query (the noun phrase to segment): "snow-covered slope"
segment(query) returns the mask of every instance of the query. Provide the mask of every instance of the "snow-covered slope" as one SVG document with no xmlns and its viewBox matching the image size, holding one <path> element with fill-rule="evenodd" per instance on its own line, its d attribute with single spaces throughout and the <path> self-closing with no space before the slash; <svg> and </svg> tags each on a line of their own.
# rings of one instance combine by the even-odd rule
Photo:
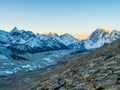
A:
<svg viewBox="0 0 120 90">
<path fill-rule="evenodd" d="M 83 41 L 81 41 L 73 43 L 68 46 L 70 48 L 79 50 L 84 51 L 86 50 L 85 45 Z"/>
<path fill-rule="evenodd" d="M 120 38 L 120 32 L 116 30 L 111 31 L 111 32 L 105 29 L 101 28 L 96 29 L 87 39 L 83 40 L 82 41 L 77 39 L 71 35 L 67 33 L 59 36 L 59 35 L 55 33 L 43 34 L 35 34 L 32 32 L 31 31 L 19 30 L 16 27 L 9 32 L 2 30 L 0 30 L 0 44 L 10 49 L 10 50 L 22 52 L 29 52 L 34 53 L 44 51 L 54 50 L 63 49 L 68 49 L 68 48 L 72 49 L 87 50 L 91 49 L 98 48 L 104 45 L 112 42 Z"/>
<path fill-rule="evenodd" d="M 60 37 L 59 37 L 61 42 L 67 46 L 71 44 L 80 42 L 81 41 L 77 39 L 71 35 L 66 33 L 67 34 L 60 35 Z"/>
<path fill-rule="evenodd" d="M 115 30 L 111 31 L 101 28 L 96 29 L 86 40 L 83 40 L 79 43 L 78 43 L 73 44 L 69 45 L 76 49 L 81 49 L 81 47 L 83 47 L 88 50 L 91 49 L 99 48 L 100 47 L 106 44 L 108 44 L 118 39 L 120 39 L 120 31 Z"/>
<path fill-rule="evenodd" d="M 44 34 L 35 34 L 32 32 L 31 31 L 19 30 L 16 27 L 14 28 L 9 32 L 3 31 L 5 30 L 0 30 L 0 43 L 4 44 L 5 47 L 6 45 L 6 47 L 15 51 L 19 51 L 20 53 L 20 51 L 29 52 L 33 52 L 46 51 L 51 50 L 66 49 L 70 47 L 67 47 L 71 44 L 80 42 L 81 41 L 77 39 L 72 36 L 73 35 L 68 34 L 64 34 L 59 36 L 59 35 L 55 33 L 53 34 L 54 33 Z"/>
<path fill-rule="evenodd" d="M 42 38 L 44 35 L 44 40 L 45 38 L 45 36 L 51 38 L 49 37 L 51 37 L 58 40 L 59 41 L 65 45 L 68 46 L 71 44 L 80 42 L 80 40 L 75 38 L 75 37 L 67 33 L 64 34 L 59 36 L 58 34 L 49 32 L 49 34 L 48 35 L 44 34 L 41 35 L 43 35 Z"/>
<path fill-rule="evenodd" d="M 0 61 L 2 59 L 6 59 L 11 57 L 12 53 L 13 54 L 11 50 L 8 49 L 4 46 L 0 44 Z"/>
<path fill-rule="evenodd" d="M 19 30 L 15 27 L 15 28 L 10 31 L 11 32 L 5 32 L 7 31 L 0 30 L 0 43 L 8 48 L 13 50 L 16 51 L 32 52 L 35 53 L 35 52 L 46 51 L 53 50 L 62 49 L 66 49 L 67 47 L 62 43 L 58 40 L 53 37 L 52 37 L 48 35 L 41 35 L 35 34 L 32 32 L 31 31 Z"/>
<path fill-rule="evenodd" d="M 111 31 L 107 31 L 101 28 L 97 29 L 96 28 L 95 32 L 94 32 L 88 37 L 89 38 L 84 41 L 85 44 L 85 48 L 88 49 L 98 48 L 106 44 L 108 44 L 120 38 L 120 32 L 115 30 Z"/>
</svg>

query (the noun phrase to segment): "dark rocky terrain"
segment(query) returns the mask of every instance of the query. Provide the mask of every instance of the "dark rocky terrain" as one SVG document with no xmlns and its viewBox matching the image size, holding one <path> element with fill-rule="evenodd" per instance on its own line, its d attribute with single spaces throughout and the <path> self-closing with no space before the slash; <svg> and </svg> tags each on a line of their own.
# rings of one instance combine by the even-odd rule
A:
<svg viewBox="0 0 120 90">
<path fill-rule="evenodd" d="M 18 70 L 16 73 L 8 74 L 7 73 L 11 72 L 8 70 L 12 70 L 12 67 L 14 70 L 14 67 L 9 65 L 4 64 L 4 69 L 7 69 L 6 74 L 4 73 L 6 72 L 2 73 L 1 72 L 0 79 L 0 90 L 23 90 L 23 87 L 25 87 L 29 84 L 37 80 L 42 78 L 42 76 L 44 76 L 48 74 L 56 71 L 63 67 L 68 63 L 79 58 L 81 58 L 85 55 L 89 53 L 90 52 L 81 52 L 73 50 L 61 50 L 57 51 L 50 51 L 41 53 L 37 53 L 31 56 L 30 60 L 25 61 L 23 60 L 17 60 L 17 63 L 16 60 L 13 60 L 14 64 L 15 64 L 15 68 L 19 67 L 24 67 L 22 66 L 26 64 L 28 65 L 32 65 L 33 64 L 37 66 L 38 65 L 42 65 L 40 64 L 45 63 L 48 65 L 43 68 L 39 67 L 41 68 L 36 68 L 28 67 L 28 66 L 22 69 L 22 68 L 21 69 L 21 71 Z M 41 60 L 45 58 L 49 58 L 55 62 L 53 63 L 52 61 L 49 65 L 49 61 L 46 61 L 46 63 L 44 59 L 43 61 Z M 5 61 L 9 61 L 7 60 L 0 60 L 3 61 L 5 64 Z M 3 68 L 2 63 L 1 61 L 1 65 Z M 32 70 L 28 70 L 30 69 L 32 68 Z M 58 55 L 59 55 L 61 56 L 58 57 Z M 6 62 L 7 64 L 9 63 L 7 62 Z M 37 62 L 36 63 L 36 64 L 33 63 Z M 12 61 L 11 59 L 10 61 Z M 57 55 L 57 58 L 56 56 Z M 25 71 L 26 70 L 28 71 Z"/>
<path fill-rule="evenodd" d="M 1 77 L 0 78 L 0 90 L 120 90 L 120 40 L 118 40 L 108 45 L 107 45 L 96 50 L 82 57 L 80 57 L 80 52 L 73 53 L 68 56 L 64 58 L 63 62 L 58 62 L 58 64 L 47 67 L 41 70 L 38 70 L 25 73 L 17 74 L 11 76 L 5 77 L 7 76 Z M 75 61 L 68 62 L 64 62 L 69 59 L 73 59 Z M 66 66 L 61 66 L 64 65 Z"/>
</svg>

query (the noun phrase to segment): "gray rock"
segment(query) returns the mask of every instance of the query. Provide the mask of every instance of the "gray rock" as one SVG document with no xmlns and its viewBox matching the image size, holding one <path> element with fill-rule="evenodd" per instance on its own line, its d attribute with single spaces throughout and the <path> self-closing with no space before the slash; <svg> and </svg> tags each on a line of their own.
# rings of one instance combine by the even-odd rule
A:
<svg viewBox="0 0 120 90">
<path fill-rule="evenodd" d="M 72 80 L 67 78 L 66 80 L 65 78 L 66 82 L 66 86 L 71 86 L 73 82 Z"/>
<path fill-rule="evenodd" d="M 65 87 L 62 87 L 57 90 L 66 90 Z"/>
<path fill-rule="evenodd" d="M 88 90 L 84 83 L 80 84 L 77 85 L 77 86 L 72 89 L 74 90 Z"/>
<path fill-rule="evenodd" d="M 57 78 L 57 79 L 52 81 L 50 85 L 50 90 L 54 90 L 59 89 L 63 86 L 65 86 L 63 85 L 67 82 L 62 78 Z"/>
<path fill-rule="evenodd" d="M 106 77 L 99 81 L 95 83 L 95 88 L 97 89 L 101 88 L 99 89 L 104 89 L 108 86 L 112 84 L 115 84 L 118 78 L 118 75 L 114 75 Z"/>
</svg>

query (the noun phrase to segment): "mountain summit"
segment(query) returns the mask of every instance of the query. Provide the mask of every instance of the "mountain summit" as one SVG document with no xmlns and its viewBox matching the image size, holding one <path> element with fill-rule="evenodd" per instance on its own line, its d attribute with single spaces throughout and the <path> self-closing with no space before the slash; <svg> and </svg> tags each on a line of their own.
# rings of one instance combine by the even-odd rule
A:
<svg viewBox="0 0 120 90">
<path fill-rule="evenodd" d="M 105 28 L 98 28 L 94 31 L 99 31 L 106 32 L 107 33 L 111 31 Z"/>
<path fill-rule="evenodd" d="M 67 33 L 66 33 L 62 35 L 60 35 L 60 41 L 67 46 L 73 43 L 79 42 L 81 41 L 77 39 L 71 35 Z"/>
<path fill-rule="evenodd" d="M 84 43 L 84 46 L 87 50 L 92 49 L 98 48 L 106 44 L 108 44 L 120 38 L 120 31 L 114 30 L 110 32 L 111 31 L 101 28 L 96 29 L 87 39 L 86 39 L 81 42 L 83 43 L 82 46 Z M 73 47 L 77 48 L 78 50 L 80 46 L 80 48 L 83 47 L 79 45 L 82 45 L 80 43 L 76 43 L 76 45 L 75 43 Z M 77 46 L 79 47 L 76 47 Z"/>
</svg>

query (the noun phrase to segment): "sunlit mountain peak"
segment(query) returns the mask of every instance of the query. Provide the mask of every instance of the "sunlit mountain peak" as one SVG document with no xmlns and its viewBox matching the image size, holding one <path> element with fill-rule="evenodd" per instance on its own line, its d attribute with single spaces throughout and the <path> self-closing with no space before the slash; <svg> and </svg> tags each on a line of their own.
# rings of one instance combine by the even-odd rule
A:
<svg viewBox="0 0 120 90">
<path fill-rule="evenodd" d="M 96 30 L 100 30 L 107 33 L 111 31 L 110 30 L 105 28 L 99 28 Z"/>
<path fill-rule="evenodd" d="M 105 32 L 110 32 L 110 30 L 105 28 L 103 28 L 101 29 Z"/>
<path fill-rule="evenodd" d="M 48 34 L 53 35 L 57 34 L 54 32 L 49 32 Z"/>
</svg>

